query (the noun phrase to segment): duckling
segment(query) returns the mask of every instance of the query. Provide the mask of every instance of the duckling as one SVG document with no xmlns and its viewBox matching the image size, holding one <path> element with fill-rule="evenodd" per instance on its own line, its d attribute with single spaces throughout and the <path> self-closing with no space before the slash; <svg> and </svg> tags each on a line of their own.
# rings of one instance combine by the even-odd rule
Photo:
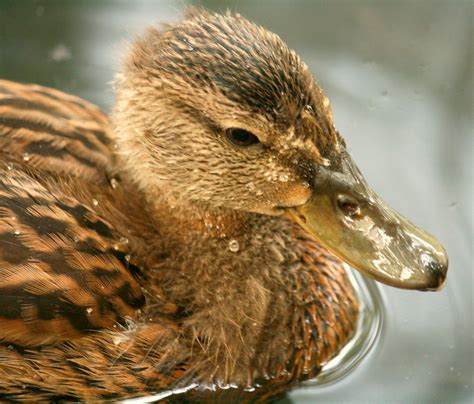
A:
<svg viewBox="0 0 474 404">
<path fill-rule="evenodd" d="M 359 305 L 342 261 L 384 283 L 401 288 L 431 290 L 441 287 L 446 277 L 447 257 L 441 244 L 385 205 L 365 182 L 334 125 L 329 102 L 301 58 L 276 35 L 236 14 L 217 15 L 202 10 L 167 28 L 152 28 L 132 44 L 116 84 L 116 103 L 110 120 L 91 103 L 43 86 L 0 81 L 0 395 L 4 400 L 111 400 L 158 394 L 161 398 L 202 402 L 269 401 L 314 375 L 346 344 L 356 327 Z"/>
</svg>

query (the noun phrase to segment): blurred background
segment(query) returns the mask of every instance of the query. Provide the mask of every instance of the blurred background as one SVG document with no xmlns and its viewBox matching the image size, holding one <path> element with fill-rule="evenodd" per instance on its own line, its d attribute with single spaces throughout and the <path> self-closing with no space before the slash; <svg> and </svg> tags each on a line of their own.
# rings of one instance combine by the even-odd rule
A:
<svg viewBox="0 0 474 404">
<path fill-rule="evenodd" d="M 437 236 L 444 243 L 451 259 L 447 286 L 439 293 L 408 292 L 381 286 L 386 303 L 386 320 L 384 333 L 375 351 L 348 377 L 332 386 L 295 389 L 282 403 L 465 403 L 473 402 L 473 219 L 472 215 L 473 151 L 472 119 L 473 115 L 473 2 L 460 0 L 377 1 L 363 0 L 188 1 L 99 0 L 0 0 L 0 77 L 50 86 L 81 96 L 109 111 L 113 102 L 112 82 L 128 42 L 148 25 L 178 20 L 187 4 L 201 5 L 216 11 L 234 10 L 276 32 L 303 57 L 332 102 L 336 124 L 347 141 L 351 153 L 375 190 L 395 208 Z"/>
</svg>

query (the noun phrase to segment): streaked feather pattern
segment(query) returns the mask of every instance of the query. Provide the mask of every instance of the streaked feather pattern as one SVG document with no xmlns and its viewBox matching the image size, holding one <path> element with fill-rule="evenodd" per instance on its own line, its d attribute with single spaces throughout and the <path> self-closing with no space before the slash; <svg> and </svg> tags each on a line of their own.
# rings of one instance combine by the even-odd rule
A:
<svg viewBox="0 0 474 404">
<path fill-rule="evenodd" d="M 0 80 L 0 153 L 5 154 L 5 160 L 29 161 L 29 166 L 50 172 L 71 174 L 93 181 L 103 180 L 106 170 L 110 168 L 110 145 L 111 141 L 107 119 L 98 108 L 76 97 L 51 89 L 36 85 L 25 85 Z"/>
<path fill-rule="evenodd" d="M 280 395 L 294 385 L 319 373 L 321 365 L 336 354 L 354 331 L 359 305 L 342 266 L 297 225 L 284 219 L 251 213 L 245 225 L 232 229 L 241 240 L 236 252 L 229 249 L 229 236 L 207 218 L 177 209 L 162 213 L 154 204 L 161 199 L 160 190 L 142 191 L 135 178 L 127 178 L 115 155 L 114 135 L 107 117 L 96 107 L 83 100 L 50 88 L 0 81 L 0 399 L 29 400 L 109 400 L 183 389 L 185 395 L 166 398 L 170 401 L 215 402 L 265 402 Z M 186 128 L 186 124 L 164 110 L 160 116 L 172 129 Z M 208 118 L 189 120 L 207 125 Z M 266 35 L 260 28 L 253 34 Z M 249 22 L 245 30 L 255 29 Z M 179 222 L 181 214 L 187 221 Z"/>
<path fill-rule="evenodd" d="M 111 166 L 111 144 L 108 119 L 94 106 L 78 98 L 42 86 L 0 81 L 0 397 L 22 399 L 89 397 L 116 397 L 118 385 L 122 396 L 147 389 L 147 384 L 169 384 L 170 380 L 158 382 L 159 373 L 151 371 L 150 365 L 135 366 L 136 353 L 131 346 L 124 350 L 122 343 L 133 335 L 133 344 L 140 346 L 142 357 L 167 329 L 157 325 L 136 329 L 135 323 L 146 301 L 137 277 L 139 270 L 130 260 L 126 244 L 113 226 L 94 212 L 93 200 L 88 206 L 50 185 L 64 181 L 82 182 L 110 188 L 107 171 Z M 116 370 L 139 370 L 148 374 L 146 384 L 139 374 L 134 377 L 112 373 L 99 380 L 98 374 L 118 360 L 122 363 Z M 95 386 L 84 388 L 95 376 Z M 110 329 L 112 334 L 101 334 L 96 331 Z M 50 372 L 59 367 L 60 374 Z M 134 353 L 128 358 L 128 349 Z"/>
<path fill-rule="evenodd" d="M 145 303 L 140 287 L 128 269 L 130 264 L 123 259 L 127 253 L 118 249 L 117 235 L 114 229 L 90 209 L 63 192 L 47 189 L 34 176 L 44 176 L 44 172 L 65 173 L 92 181 L 104 181 L 109 152 L 107 146 L 111 142 L 105 131 L 107 120 L 96 108 L 85 102 L 54 90 L 38 86 L 28 86 L 0 81 L 0 135 L 1 153 L 7 157 L 0 164 L 0 279 L 0 340 L 26 346 L 58 342 L 80 337 L 91 331 L 110 326 L 131 315 Z"/>
</svg>

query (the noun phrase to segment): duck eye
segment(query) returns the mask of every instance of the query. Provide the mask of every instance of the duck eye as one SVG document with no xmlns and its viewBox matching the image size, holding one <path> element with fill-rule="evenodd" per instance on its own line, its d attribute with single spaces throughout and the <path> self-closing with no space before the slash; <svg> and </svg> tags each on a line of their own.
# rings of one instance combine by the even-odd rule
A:
<svg viewBox="0 0 474 404">
<path fill-rule="evenodd" d="M 228 128 L 225 133 L 227 140 L 232 144 L 236 146 L 243 147 L 247 147 L 259 143 L 259 139 L 254 135 L 250 132 L 246 130 L 238 128 Z"/>
</svg>

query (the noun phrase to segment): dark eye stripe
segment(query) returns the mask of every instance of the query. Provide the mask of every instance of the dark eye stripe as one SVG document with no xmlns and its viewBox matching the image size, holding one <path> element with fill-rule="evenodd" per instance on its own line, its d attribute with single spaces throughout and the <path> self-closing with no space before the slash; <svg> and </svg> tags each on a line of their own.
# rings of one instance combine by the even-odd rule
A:
<svg viewBox="0 0 474 404">
<path fill-rule="evenodd" d="M 242 147 L 248 147 L 259 143 L 258 137 L 253 134 L 245 129 L 235 128 L 230 128 L 225 131 L 226 138 L 232 145 Z"/>
</svg>

